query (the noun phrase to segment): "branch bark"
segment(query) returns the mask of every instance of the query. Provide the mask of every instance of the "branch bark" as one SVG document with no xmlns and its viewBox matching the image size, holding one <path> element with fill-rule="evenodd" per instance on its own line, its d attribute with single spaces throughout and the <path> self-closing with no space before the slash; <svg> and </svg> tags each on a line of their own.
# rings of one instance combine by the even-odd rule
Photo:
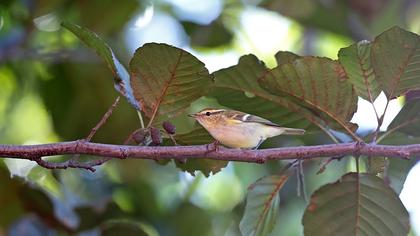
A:
<svg viewBox="0 0 420 236">
<path fill-rule="evenodd" d="M 94 166 L 101 165 L 103 159 L 95 160 L 88 162 L 80 162 L 70 161 L 58 163 L 45 161 L 42 157 L 57 155 L 76 154 L 84 154 L 96 156 L 120 159 L 132 158 L 143 159 L 174 159 L 181 160 L 186 158 L 224 160 L 231 161 L 258 163 L 263 163 L 270 160 L 309 159 L 328 157 L 351 155 L 356 156 L 362 155 L 367 156 L 378 156 L 403 159 L 416 158 L 420 156 L 420 144 L 396 146 L 388 145 L 367 144 L 354 142 L 352 143 L 311 146 L 290 147 L 255 150 L 250 150 L 230 149 L 221 147 L 216 149 L 210 149 L 208 145 L 186 146 L 164 146 L 156 147 L 119 145 L 94 143 L 83 140 L 35 145 L 0 145 L 0 157 L 5 158 L 25 159 L 35 161 L 41 166 L 52 169 L 81 168 L 94 171 Z"/>
</svg>

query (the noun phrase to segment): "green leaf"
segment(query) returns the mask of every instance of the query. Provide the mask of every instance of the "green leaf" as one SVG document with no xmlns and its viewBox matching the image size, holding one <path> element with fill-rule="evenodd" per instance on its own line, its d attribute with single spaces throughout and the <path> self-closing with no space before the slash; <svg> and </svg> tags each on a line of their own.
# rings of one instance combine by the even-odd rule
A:
<svg viewBox="0 0 420 236">
<path fill-rule="evenodd" d="M 186 32 L 190 36 L 191 44 L 192 46 L 207 47 L 218 47 L 229 44 L 233 38 L 232 32 L 229 31 L 225 26 L 222 21 L 216 20 L 207 25 L 202 25 L 190 22 L 184 22 L 182 23 Z"/>
<path fill-rule="evenodd" d="M 210 135 L 202 126 L 198 126 L 191 131 L 187 133 L 180 134 L 176 134 L 174 137 L 178 144 L 185 145 L 197 145 L 208 144 L 214 141 L 214 140 Z"/>
<path fill-rule="evenodd" d="M 408 212 L 404 207 L 397 194 L 381 179 L 373 175 L 367 174 L 348 173 L 335 183 L 328 184 L 315 191 L 305 212 L 303 218 L 304 234 L 313 236 L 322 235 L 322 236 L 337 235 L 343 236 L 350 235 L 367 235 L 396 236 L 407 235 L 410 229 Z"/>
<path fill-rule="evenodd" d="M 389 182 L 390 186 L 394 189 L 395 192 L 399 194 L 402 190 L 404 186 L 405 181 L 411 169 L 417 164 L 418 160 L 418 158 L 412 158 L 409 160 L 404 160 L 392 158 L 389 162 L 387 170 L 386 177 Z"/>
<path fill-rule="evenodd" d="M 279 192 L 289 177 L 286 175 L 272 175 L 261 178 L 249 187 L 247 197 L 245 211 L 240 223 L 240 230 L 243 236 L 259 236 L 268 235 L 272 230 L 277 220 L 279 212 L 279 202 L 280 204 Z"/>
<path fill-rule="evenodd" d="M 376 37 L 372 45 L 372 63 L 376 77 L 376 78 L 387 96 L 390 99 L 400 96 L 411 90 L 420 88 L 420 37 L 413 33 L 404 30 L 398 27 L 394 27 L 389 30 Z"/>
<path fill-rule="evenodd" d="M 133 89 L 136 100 L 142 104 L 142 108 L 147 117 L 155 124 L 165 119 L 172 118 L 189 107 L 192 102 L 204 95 L 212 84 L 212 78 L 202 62 L 189 53 L 181 49 L 165 44 L 149 43 L 137 49 L 130 63 L 130 84 Z"/>
<path fill-rule="evenodd" d="M 241 56 L 237 65 L 214 72 L 215 80 L 214 90 L 208 95 L 215 97 L 220 104 L 231 108 L 255 115 L 263 117 L 284 126 L 307 129 L 312 125 L 309 121 L 311 118 L 311 113 L 303 108 L 301 108 L 287 100 L 269 93 L 262 89 L 259 85 L 257 79 L 268 70 L 262 61 L 253 55 Z"/>
<path fill-rule="evenodd" d="M 176 166 L 182 170 L 187 172 L 194 176 L 196 171 L 201 171 L 207 178 L 211 174 L 215 174 L 228 165 L 228 161 L 207 159 L 200 159 L 188 158 L 185 163 L 175 162 Z M 178 144 L 185 145 L 199 145 L 212 143 L 213 139 L 205 129 L 201 127 L 195 129 L 188 133 L 182 134 L 176 134 L 174 137 Z"/>
<path fill-rule="evenodd" d="M 284 96 L 291 99 L 302 107 L 312 110 L 323 120 L 332 127 L 346 130 L 349 134 L 353 134 L 357 126 L 350 121 L 357 108 L 357 96 L 353 87 L 346 77 L 343 67 L 337 62 L 327 58 L 311 57 L 303 57 L 292 62 L 281 65 L 273 69 L 260 78 L 259 82 L 262 87 L 271 93 L 277 96 Z"/>
<path fill-rule="evenodd" d="M 140 110 L 140 105 L 134 98 L 133 92 L 130 86 L 129 79 L 129 74 L 125 68 L 116 57 L 114 53 L 110 47 L 95 33 L 85 28 L 75 24 L 68 22 L 63 22 L 62 26 L 70 31 L 74 34 L 81 40 L 89 47 L 95 50 L 98 55 L 103 59 L 111 71 L 114 77 L 114 85 L 116 90 L 126 97 L 129 102 L 135 109 Z"/>
<path fill-rule="evenodd" d="M 418 162 L 418 158 L 412 158 L 409 160 L 390 158 L 385 177 L 389 182 L 391 187 L 393 188 L 395 192 L 400 193 L 403 187 L 405 181 L 409 172 L 414 165 Z M 393 132 L 392 134 L 388 135 L 385 139 L 381 140 L 380 144 L 387 145 L 403 145 L 416 144 L 420 143 L 420 137 L 408 136 L 406 134 L 398 132 Z"/>
<path fill-rule="evenodd" d="M 356 91 L 358 95 L 364 99 L 373 103 L 376 98 L 380 94 L 381 90 L 376 80 L 371 61 L 371 44 L 367 41 L 361 41 L 346 48 L 340 49 L 338 56 L 341 64 L 344 68 L 348 77 L 350 82 L 353 84 Z"/>
<path fill-rule="evenodd" d="M 376 157 L 368 157 L 367 162 L 367 166 L 368 172 L 374 175 L 376 175 L 380 177 L 384 172 L 385 168 L 387 164 L 387 158 L 385 157 L 378 156 Z"/>
<path fill-rule="evenodd" d="M 110 220 L 100 225 L 101 231 L 101 235 L 106 236 L 118 235 L 137 236 L 148 236 L 148 234 L 143 230 L 141 225 L 137 222 L 129 220 Z"/>
<path fill-rule="evenodd" d="M 407 102 L 400 111 L 388 127 L 388 131 L 392 132 L 397 131 L 402 132 L 409 135 L 420 137 L 420 99 L 416 99 Z"/>
</svg>

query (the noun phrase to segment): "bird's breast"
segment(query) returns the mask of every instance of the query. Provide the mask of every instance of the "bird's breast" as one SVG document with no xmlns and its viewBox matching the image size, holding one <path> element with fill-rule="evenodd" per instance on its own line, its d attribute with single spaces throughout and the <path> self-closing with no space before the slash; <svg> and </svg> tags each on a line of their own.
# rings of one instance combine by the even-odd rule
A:
<svg viewBox="0 0 420 236">
<path fill-rule="evenodd" d="M 271 127 L 257 123 L 240 123 L 236 124 L 228 125 L 215 126 L 207 130 L 213 137 L 224 145 L 229 147 L 236 148 L 252 148 L 258 145 L 261 140 L 281 134 L 281 131 L 275 127 Z"/>
</svg>

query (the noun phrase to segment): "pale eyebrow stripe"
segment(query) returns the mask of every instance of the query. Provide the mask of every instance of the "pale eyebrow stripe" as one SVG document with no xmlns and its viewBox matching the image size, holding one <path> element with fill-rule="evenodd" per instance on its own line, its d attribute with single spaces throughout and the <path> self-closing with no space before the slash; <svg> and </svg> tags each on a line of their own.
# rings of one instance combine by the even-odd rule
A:
<svg viewBox="0 0 420 236">
<path fill-rule="evenodd" d="M 207 110 L 200 112 L 203 114 L 207 113 L 205 112 L 210 112 L 211 114 L 215 114 L 223 112 L 225 112 L 225 110 L 224 109 L 220 109 L 218 110 Z"/>
</svg>

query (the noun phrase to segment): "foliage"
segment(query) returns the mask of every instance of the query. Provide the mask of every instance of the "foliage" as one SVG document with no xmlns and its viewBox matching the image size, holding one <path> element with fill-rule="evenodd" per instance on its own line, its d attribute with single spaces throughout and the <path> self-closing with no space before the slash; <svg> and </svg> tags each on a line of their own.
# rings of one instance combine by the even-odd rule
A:
<svg viewBox="0 0 420 236">
<path fill-rule="evenodd" d="M 322 187 L 313 194 L 302 221 L 305 229 L 305 235 L 358 235 L 362 234 L 367 235 L 407 235 L 409 231 L 408 213 L 396 194 L 390 187 L 385 184 L 383 180 L 373 175 L 358 173 L 348 173 L 335 183 L 329 184 Z M 327 224 L 329 227 L 322 227 Z"/>
<path fill-rule="evenodd" d="M 349 53 L 342 49 L 339 62 L 327 58 L 301 57 L 285 52 L 277 54 L 278 66 L 270 70 L 253 55 L 243 56 L 237 65 L 214 73 L 215 81 L 214 85 L 203 64 L 186 52 L 163 44 L 147 44 L 137 50 L 130 64 L 131 84 L 136 100 L 141 103 L 144 113 L 150 118 L 149 127 L 156 120 L 169 119 L 186 108 L 196 99 L 207 94 L 207 87 L 214 86 L 213 91 L 208 95 L 216 97 L 220 104 L 257 114 L 273 109 L 261 109 L 261 106 L 255 106 L 255 102 L 285 109 L 302 116 L 297 119 L 305 119 L 326 131 L 334 129 L 343 130 L 354 139 L 360 140 L 355 133 L 357 126 L 349 122 L 357 108 L 357 91 L 372 102 L 383 89 L 389 100 L 402 95 L 411 89 L 420 87 L 415 81 L 420 75 L 416 74 L 417 70 L 409 66 L 416 64 L 417 43 L 420 37 L 399 28 L 394 28 L 378 36 L 373 42 L 371 51 L 369 43 L 363 42 L 352 46 Z M 328 234 L 334 235 L 335 230 L 357 235 L 361 232 L 371 235 L 377 233 L 391 235 L 403 235 L 408 233 L 408 214 L 391 188 L 373 175 L 356 173 L 343 176 L 343 182 L 323 188 L 311 197 L 317 202 L 311 202 L 303 219 L 303 226 L 307 235 L 325 235 L 326 232 L 312 232 L 323 228 L 319 224 L 320 215 L 331 214 L 345 215 L 352 219 L 356 219 L 352 230 L 346 217 L 337 224 L 337 228 Z M 276 222 L 279 201 L 278 194 L 287 178 L 281 177 L 274 178 L 266 177 L 262 180 L 257 181 L 250 191 L 244 216 L 240 227 L 243 235 L 268 235 Z M 399 209 L 392 212 L 403 212 L 394 218 L 403 220 L 404 224 L 386 229 L 380 225 L 391 225 L 396 220 L 392 218 L 382 218 L 383 223 L 373 224 L 376 219 L 370 218 L 382 213 L 384 209 L 371 209 L 365 213 L 365 209 L 370 207 L 366 204 L 384 205 L 384 201 L 368 188 L 380 189 L 390 196 L 386 201 L 387 206 L 395 205 Z M 203 169 L 203 165 L 208 167 L 215 174 L 221 167 L 212 168 L 210 163 L 189 161 L 185 166 L 178 164 L 181 169 L 189 171 Z M 340 190 L 349 198 L 337 199 L 337 204 L 346 206 L 340 212 L 336 213 L 337 208 L 331 203 L 332 199 L 323 196 L 324 189 L 328 189 L 330 195 L 336 196 Z M 345 188 L 348 178 L 352 178 L 347 182 L 356 184 L 352 187 L 353 198 Z M 390 62 L 377 61 L 377 58 L 391 58 L 390 54 L 397 59 Z M 313 212 L 327 203 L 328 208 L 322 207 L 322 213 Z M 229 91 L 240 94 L 228 97 Z M 248 110 L 244 102 L 237 99 L 247 100 Z M 405 109 L 412 109 L 410 102 Z M 359 223 L 360 219 L 366 220 L 367 223 Z M 249 99 L 244 92 L 252 94 Z M 269 112 L 278 119 L 282 117 Z M 257 200 L 268 198 L 269 202 Z M 356 91 L 352 84 L 358 85 Z M 287 118 L 290 113 L 283 113 Z M 360 201 L 365 196 L 368 200 Z M 400 124 L 397 117 L 395 123 Z M 365 83 L 365 88 L 359 84 Z M 271 180 L 267 184 L 264 180 Z M 368 185 L 373 181 L 374 185 Z"/>
<path fill-rule="evenodd" d="M 103 18 L 80 13 L 114 6 L 102 1 L 69 1 L 67 7 L 76 10 L 64 18 L 75 19 L 81 26 L 65 21 L 56 39 L 45 42 L 60 50 L 74 48 L 81 41 L 98 54 L 111 72 L 91 62 L 74 60 L 68 63 L 69 58 L 41 63 L 16 63 L 12 57 L 19 54 L 19 48 L 1 50 L 19 37 L 10 30 L 15 28 L 24 35 L 33 30 L 15 17 L 33 19 L 25 14 L 33 14 L 17 1 L 0 4 L 10 10 L 0 20 L 9 34 L 0 33 L 0 61 L 8 63 L 0 65 L 0 82 L 5 85 L 0 98 L 14 105 L 30 83 L 39 85 L 30 93 L 37 94 L 50 112 L 53 126 L 59 137 L 51 135 L 48 140 L 81 138 L 94 125 L 99 113 L 105 111 L 112 90 L 105 87 L 111 84 L 101 77 L 114 77 L 114 88 L 129 101 L 117 109 L 110 120 L 97 134 L 99 141 L 120 143 L 129 132 L 140 128 L 141 138 L 138 145 L 184 145 L 207 144 L 213 140 L 204 129 L 195 127 L 185 115 L 201 106 L 220 106 L 261 116 L 281 125 L 306 129 L 308 134 L 300 138 L 281 137 L 270 140 L 267 146 L 306 145 L 332 142 L 358 141 L 397 144 L 419 143 L 419 100 L 406 98 L 404 106 L 385 132 L 379 131 L 386 112 L 378 113 L 373 101 L 383 92 L 388 102 L 420 89 L 420 36 L 399 27 L 392 27 L 370 41 L 362 40 L 338 51 L 338 59 L 300 55 L 286 51 L 275 52 L 275 67 L 252 54 L 242 55 L 237 64 L 211 72 L 196 54 L 187 49 L 162 43 L 148 43 L 141 46 L 131 55 L 117 54 L 122 48 L 108 37 L 122 28 L 128 17 L 135 10 L 136 4 L 122 1 L 120 7 Z M 270 235 L 285 234 L 295 226 L 299 231 L 303 203 L 295 195 L 293 184 L 302 182 L 292 177 L 293 167 L 284 173 L 278 174 L 284 163 L 272 162 L 265 165 L 234 164 L 223 161 L 189 159 L 184 162 L 169 162 L 117 161 L 103 167 L 93 176 L 80 170 L 48 171 L 35 167 L 26 177 L 23 163 L 1 165 L 0 172 L 0 205 L 4 212 L 0 218 L 0 234 L 18 235 L 28 225 L 34 225 L 33 235 L 90 233 L 94 234 L 175 235 Z M 407 235 L 410 228 L 408 215 L 398 196 L 408 172 L 418 160 L 390 160 L 385 157 L 357 157 L 358 169 L 345 168 L 350 158 L 330 163 L 323 174 L 317 176 L 311 172 L 319 167 L 315 161 L 305 161 L 303 166 L 311 192 L 316 188 L 302 218 L 304 235 L 334 235 L 341 231 L 345 235 Z M 294 18 L 304 26 L 317 27 L 357 39 L 350 27 L 341 27 L 347 20 L 342 16 L 358 14 L 370 32 L 380 32 L 370 17 L 380 17 L 377 9 L 366 9 L 356 3 L 339 3 L 328 6 L 314 1 L 267 1 L 261 1 L 261 6 Z M 231 3 L 225 6 L 220 17 L 207 26 L 180 20 L 195 47 L 224 47 L 235 40 L 234 13 L 242 7 Z M 361 132 L 352 120 L 361 97 L 375 107 L 377 129 Z M 0 102 L 0 133 L 15 120 L 14 109 Z M 247 193 L 245 205 L 241 205 L 242 193 L 238 186 L 246 186 L 253 182 Z M 176 126 L 176 132 L 168 132 L 161 126 L 165 120 Z M 38 32 L 34 45 L 40 45 L 50 37 Z M 221 192 L 207 182 L 220 176 Z M 82 48 L 76 58 L 96 60 Z M 9 178 L 8 171 L 29 179 Z M 189 173 L 179 175 L 173 168 Z M 159 2 L 168 11 L 177 11 Z M 23 132 L 31 129 L 32 123 L 28 123 Z M 57 3 L 51 3 L 44 8 L 53 8 Z M 25 113 L 34 120 L 38 116 Z M 141 121 L 137 121 L 135 112 L 140 115 Z M 43 8 L 35 7 L 36 11 L 43 12 Z M 17 141 L 0 138 L 4 142 Z M 207 195 L 199 191 L 201 185 Z M 223 209 L 217 212 L 211 206 Z M 209 178 L 202 181 L 202 174 Z M 225 199 L 230 199 L 228 208 Z"/>
</svg>

